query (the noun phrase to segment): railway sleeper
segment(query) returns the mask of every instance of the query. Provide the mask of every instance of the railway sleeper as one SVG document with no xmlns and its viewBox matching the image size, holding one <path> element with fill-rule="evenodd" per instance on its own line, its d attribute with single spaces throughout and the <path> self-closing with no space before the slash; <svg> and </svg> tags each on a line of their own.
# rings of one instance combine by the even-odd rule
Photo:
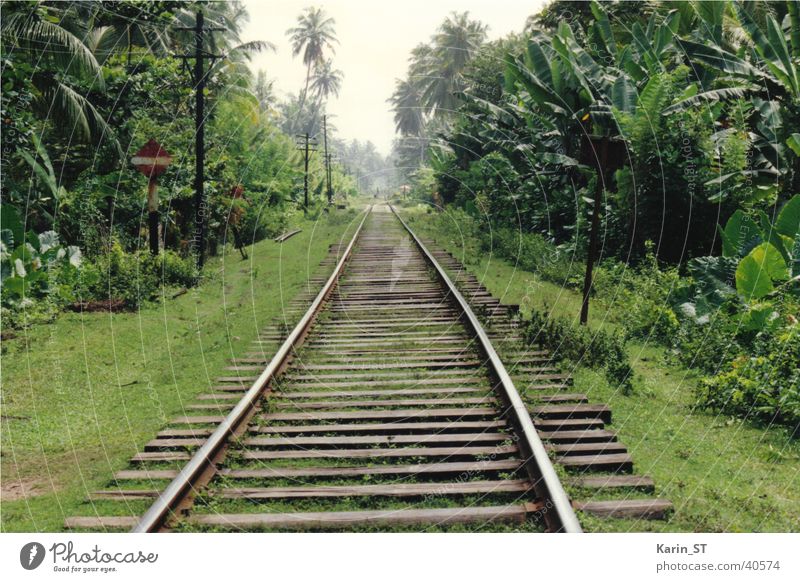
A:
<svg viewBox="0 0 800 582">
<path fill-rule="evenodd" d="M 525 494 L 532 490 L 532 484 L 526 479 L 502 479 L 500 480 L 454 482 L 381 484 L 373 485 L 344 485 L 301 487 L 227 488 L 211 492 L 212 496 L 230 499 L 267 500 L 271 499 L 353 497 L 394 497 L 415 498 L 419 497 L 509 493 Z"/>
<path fill-rule="evenodd" d="M 453 526 L 502 524 L 523 525 L 531 515 L 540 516 L 544 503 L 525 503 L 523 504 L 478 507 L 465 507 L 422 509 L 373 510 L 326 512 L 216 514 L 192 515 L 187 519 L 191 525 L 227 529 L 280 530 L 350 530 L 354 528 L 432 527 L 437 528 Z M 93 518 L 88 518 L 84 523 L 91 527 L 99 523 Z M 77 527 L 81 522 L 74 522 Z"/>
</svg>

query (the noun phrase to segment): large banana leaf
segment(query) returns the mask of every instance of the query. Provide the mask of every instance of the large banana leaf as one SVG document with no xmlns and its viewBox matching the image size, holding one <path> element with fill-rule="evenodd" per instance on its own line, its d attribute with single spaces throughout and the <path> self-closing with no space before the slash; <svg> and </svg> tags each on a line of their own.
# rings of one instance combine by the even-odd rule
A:
<svg viewBox="0 0 800 582">
<path fill-rule="evenodd" d="M 684 39 L 675 39 L 678 45 L 688 58 L 712 68 L 738 77 L 747 77 L 768 78 L 777 83 L 777 79 L 736 55 L 716 46 L 699 43 Z"/>
<path fill-rule="evenodd" d="M 717 45 L 721 45 L 723 40 L 722 37 L 724 14 L 726 3 L 721 1 L 701 1 L 693 2 L 693 6 L 697 14 L 703 22 L 702 31 L 702 35 L 712 38 Z"/>
<path fill-rule="evenodd" d="M 784 35 L 774 18 L 770 15 L 766 16 L 767 33 L 765 34 L 742 3 L 734 0 L 733 6 L 740 24 L 752 41 L 754 50 L 763 59 L 764 63 L 774 78 L 792 94 L 795 98 L 800 97 L 800 86 L 798 86 L 798 74 L 786 44 Z"/>
<path fill-rule="evenodd" d="M 596 32 L 595 36 L 599 42 L 601 42 L 606 52 L 613 57 L 617 57 L 617 46 L 607 13 L 596 0 L 591 1 L 590 8 L 595 18 L 595 22 L 593 27 Z"/>
<path fill-rule="evenodd" d="M 788 12 L 790 33 L 792 53 L 795 58 L 800 57 L 800 0 L 787 0 L 787 6 Z"/>
<path fill-rule="evenodd" d="M 625 113 L 633 113 L 637 107 L 639 96 L 635 84 L 631 81 L 627 75 L 622 74 L 616 79 L 611 87 L 610 97 L 612 105 L 618 110 Z"/>
<path fill-rule="evenodd" d="M 748 94 L 748 88 L 742 86 L 738 87 L 731 87 L 712 90 L 696 94 L 681 100 L 664 109 L 663 113 L 666 115 L 676 112 L 684 111 L 702 103 L 722 101 L 733 99 L 746 98 Z"/>
</svg>

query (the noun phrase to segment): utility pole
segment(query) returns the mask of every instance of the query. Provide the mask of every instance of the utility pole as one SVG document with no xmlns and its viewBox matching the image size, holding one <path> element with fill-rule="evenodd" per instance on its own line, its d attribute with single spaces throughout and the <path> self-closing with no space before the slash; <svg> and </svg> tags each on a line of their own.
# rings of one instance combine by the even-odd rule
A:
<svg viewBox="0 0 800 582">
<path fill-rule="evenodd" d="M 309 153 L 317 150 L 312 147 L 317 144 L 312 140 L 307 132 L 306 133 L 296 136 L 302 140 L 297 149 L 304 151 L 304 213 L 306 213 L 308 209 L 308 201 Z"/>
<path fill-rule="evenodd" d="M 195 140 L 195 232 L 193 240 L 196 246 L 198 271 L 202 269 L 204 263 L 206 203 L 204 191 L 204 160 L 205 98 L 206 74 L 205 61 L 223 57 L 219 55 L 214 55 L 206 52 L 204 47 L 205 41 L 204 32 L 225 30 L 221 27 L 204 27 L 204 16 L 202 10 L 198 10 L 196 14 L 196 22 L 193 28 L 178 28 L 194 32 L 195 50 L 193 55 L 178 55 L 183 59 L 194 59 L 193 75 L 193 83 L 195 91 L 195 125 L 196 129 Z"/>
<path fill-rule="evenodd" d="M 331 176 L 331 157 L 328 151 L 327 128 L 327 116 L 323 114 L 323 130 L 324 144 L 325 166 L 326 170 L 327 194 L 328 205 L 331 205 L 332 201 Z"/>
<path fill-rule="evenodd" d="M 327 159 L 327 185 L 328 183 L 327 193 L 328 205 L 332 204 L 333 193 L 332 182 L 332 154 L 328 154 Z"/>
</svg>

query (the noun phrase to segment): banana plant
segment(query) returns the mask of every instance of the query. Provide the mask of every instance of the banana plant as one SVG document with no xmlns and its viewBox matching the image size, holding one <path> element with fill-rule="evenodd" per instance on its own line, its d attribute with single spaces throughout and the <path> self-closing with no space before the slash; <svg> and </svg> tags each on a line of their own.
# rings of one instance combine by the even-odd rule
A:
<svg viewBox="0 0 800 582">
<path fill-rule="evenodd" d="M 639 114 L 653 118 L 661 113 L 666 104 L 667 88 L 664 82 L 666 64 L 671 58 L 675 35 L 679 29 L 681 17 L 679 10 L 671 10 L 658 22 L 652 18 L 646 29 L 635 23 L 631 29 L 631 43 L 619 49 L 605 8 L 596 1 L 590 5 L 596 19 L 590 29 L 590 37 L 594 40 L 592 52 L 583 48 L 568 23 L 561 23 L 552 38 L 541 32 L 535 32 L 524 54 L 519 58 L 506 57 L 506 89 L 519 95 L 520 105 L 537 110 L 551 119 L 565 140 L 586 130 L 588 120 L 593 134 L 625 138 L 624 119 Z"/>
<path fill-rule="evenodd" d="M 794 131 L 800 123 L 800 0 L 786 0 L 787 13 L 783 22 L 779 24 L 772 14 L 765 14 L 765 28 L 760 27 L 744 2 L 737 0 L 730 3 L 703 2 L 704 7 L 697 11 L 713 12 L 714 16 L 710 18 L 721 23 L 723 11 L 729 5 L 747 42 L 739 47 L 725 46 L 719 36 L 677 39 L 678 46 L 690 62 L 698 65 L 700 86 L 710 88 L 697 91 L 666 109 L 667 114 L 704 103 L 721 101 L 733 98 L 750 98 L 754 107 L 753 131 L 750 137 L 756 155 L 747 174 L 760 186 L 765 187 L 791 172 L 800 172 L 800 134 Z M 716 179 L 721 185 L 735 176 L 731 174 Z M 791 157 L 787 148 L 793 151 Z"/>
<path fill-rule="evenodd" d="M 720 229 L 723 242 L 723 256 L 737 256 L 742 257 L 736 269 L 736 290 L 746 300 L 759 300 L 772 293 L 782 285 L 800 282 L 800 199 L 800 195 L 796 195 L 783 206 L 773 224 L 762 210 L 756 214 L 757 221 L 738 210 L 729 220 L 724 229 Z"/>
<path fill-rule="evenodd" d="M 526 53 L 517 58 L 506 57 L 507 90 L 516 92 L 521 106 L 549 118 L 562 143 L 555 151 L 534 151 L 539 160 L 580 166 L 579 161 L 587 163 L 597 174 L 590 231 L 581 315 L 581 323 L 586 323 L 588 316 L 588 300 L 592 283 L 592 268 L 596 252 L 603 192 L 609 171 L 617 168 L 624 153 L 608 156 L 614 145 L 629 141 L 631 128 L 642 119 L 659 119 L 669 95 L 662 61 L 668 58 L 673 36 L 677 32 L 680 19 L 678 11 L 669 12 L 658 27 L 653 19 L 645 30 L 636 24 L 632 30 L 633 42 L 622 49 L 618 48 L 608 16 L 602 6 L 596 2 L 591 5 L 595 18 L 590 33 L 597 41 L 591 52 L 583 48 L 568 24 L 562 21 L 552 38 L 538 32 L 529 42 Z M 581 143 L 592 146 L 578 153 Z"/>
</svg>

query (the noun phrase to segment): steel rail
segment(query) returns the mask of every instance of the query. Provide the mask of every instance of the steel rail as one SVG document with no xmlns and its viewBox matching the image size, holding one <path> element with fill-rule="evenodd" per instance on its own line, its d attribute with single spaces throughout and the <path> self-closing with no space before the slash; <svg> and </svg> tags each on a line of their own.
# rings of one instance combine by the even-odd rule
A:
<svg viewBox="0 0 800 582">
<path fill-rule="evenodd" d="M 369 205 L 350 242 L 323 288 L 318 294 L 305 314 L 280 347 L 270 362 L 237 404 L 208 438 L 140 519 L 131 531 L 135 533 L 157 532 L 165 525 L 171 514 L 190 491 L 195 489 L 194 485 L 200 477 L 214 462 L 214 458 L 254 409 L 255 405 L 272 380 L 281 370 L 294 349 L 303 339 L 323 304 L 338 281 L 372 207 Z"/>
<path fill-rule="evenodd" d="M 492 371 L 498 380 L 512 415 L 512 420 L 517 429 L 520 440 L 528 457 L 525 463 L 534 486 L 535 493 L 547 503 L 542 513 L 546 524 L 551 531 L 574 533 L 580 533 L 582 530 L 571 503 L 557 475 L 546 450 L 538 434 L 527 409 L 502 361 L 493 347 L 492 343 L 469 304 L 432 254 L 395 210 L 394 206 L 390 205 L 391 210 L 409 234 L 463 312 L 464 318 L 478 340 Z M 547 505 L 548 501 L 552 506 L 552 510 Z"/>
</svg>

